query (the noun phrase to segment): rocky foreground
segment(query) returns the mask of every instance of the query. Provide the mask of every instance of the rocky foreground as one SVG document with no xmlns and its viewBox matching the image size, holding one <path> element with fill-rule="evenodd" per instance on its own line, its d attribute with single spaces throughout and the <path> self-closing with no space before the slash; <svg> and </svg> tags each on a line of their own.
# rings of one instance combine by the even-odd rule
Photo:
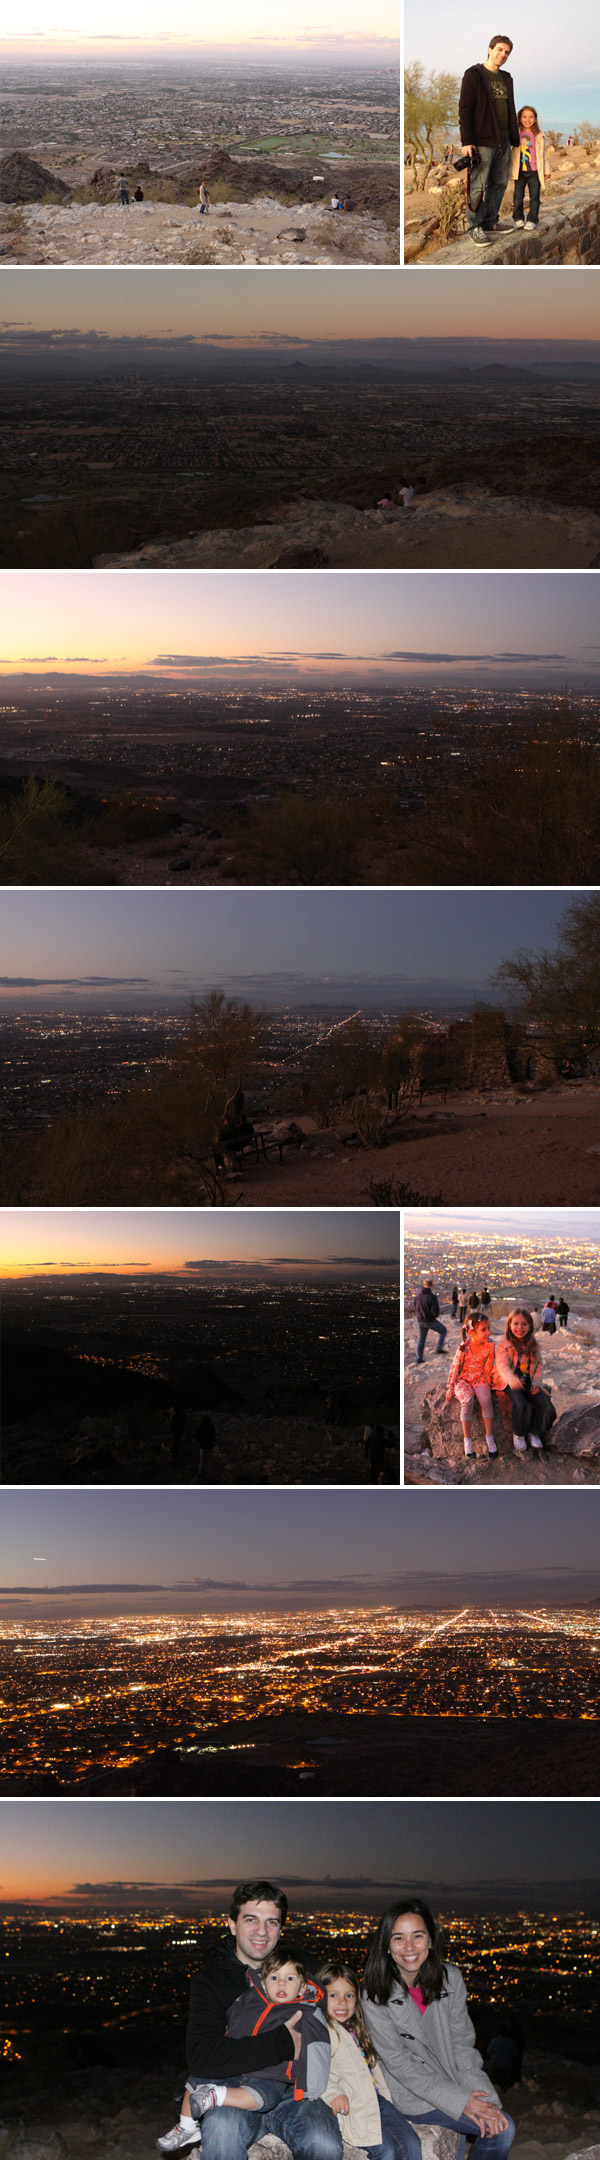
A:
<svg viewBox="0 0 600 2160">
<path fill-rule="evenodd" d="M 277 515 L 252 526 L 234 526 L 194 532 L 183 540 L 154 542 L 127 553 L 102 554 L 95 559 L 94 568 L 229 568 L 364 567 L 589 568 L 600 563 L 600 515 L 545 498 L 500 495 L 487 488 L 461 484 L 421 493 L 407 511 L 402 507 L 361 509 L 350 503 L 300 497 L 283 506 Z M 535 532 L 535 561 L 531 552 L 531 532 Z"/>
<path fill-rule="evenodd" d="M 153 2066 L 140 2078 L 138 2063 L 130 2080 L 122 2068 L 94 2067 L 68 2072 L 45 2102 L 27 2105 L 21 2098 L 0 2122 L 0 2160 L 150 2160 L 158 2136 L 173 2122 L 172 2097 L 181 2067 L 175 2056 L 171 2065 Z M 506 2104 L 518 2125 L 513 2160 L 600 2160 L 600 2097 L 597 2074 L 582 2064 L 570 2062 L 560 2055 L 531 2048 L 526 2051 L 523 2078 L 506 2094 Z M 458 2141 L 452 2133 L 421 2127 L 423 2160 L 456 2160 Z M 251 2148 L 251 2160 L 289 2160 L 289 2149 L 278 2139 L 268 2134 Z M 351 2147 L 345 2147 L 346 2160 L 359 2160 Z"/>
<path fill-rule="evenodd" d="M 406 1482 L 440 1484 L 597 1485 L 600 1481 L 600 1321 L 571 1313 L 568 1328 L 540 1337 L 545 1390 L 550 1394 L 557 1416 L 545 1435 L 542 1453 L 514 1454 L 510 1417 L 502 1396 L 494 1396 L 494 1435 L 498 1451 L 497 1459 L 488 1456 L 482 1419 L 476 1405 L 472 1427 L 475 1456 L 465 1459 L 458 1402 L 445 1403 L 446 1375 L 461 1332 L 447 1309 L 441 1315 L 448 1328 L 446 1357 L 432 1364 L 436 1351 L 433 1336 L 427 1338 L 423 1366 L 415 1365 L 416 1324 L 411 1315 L 405 1321 L 404 1445 Z M 491 1335 L 496 1341 L 503 1333 L 509 1305 L 491 1307 Z"/>
<path fill-rule="evenodd" d="M 163 201 L 146 201 L 122 207 L 118 199 L 110 203 L 25 203 L 16 208 L 0 202 L 0 257 L 26 263 L 111 265 L 202 264 L 212 265 L 263 264 L 338 266 L 342 262 L 388 263 L 399 260 L 399 243 L 383 219 L 368 213 L 334 214 L 325 203 L 289 204 L 270 195 L 232 203 L 200 218 L 197 207 Z"/>
<path fill-rule="evenodd" d="M 130 1433 L 126 1415 L 91 1417 L 58 1426 L 54 1416 L 51 1430 L 44 1432 L 39 1417 L 3 1430 L 3 1483 L 63 1482 L 99 1485 L 137 1482 L 168 1486 L 201 1482 L 210 1485 L 353 1485 L 370 1483 L 370 1467 L 364 1444 L 364 1425 L 325 1425 L 321 1418 L 231 1414 L 210 1409 L 217 1440 L 206 1476 L 198 1472 L 198 1448 L 188 1450 L 181 1464 L 174 1464 L 167 1418 L 159 1418 L 145 1435 Z M 386 1483 L 397 1482 L 399 1475 L 399 1433 L 387 1428 Z"/>
</svg>

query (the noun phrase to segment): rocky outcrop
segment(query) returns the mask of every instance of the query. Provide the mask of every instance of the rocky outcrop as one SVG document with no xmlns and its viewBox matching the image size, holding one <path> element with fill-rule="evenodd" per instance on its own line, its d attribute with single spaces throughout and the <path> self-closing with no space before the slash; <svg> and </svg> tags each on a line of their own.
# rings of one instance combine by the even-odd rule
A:
<svg viewBox="0 0 600 2160">
<path fill-rule="evenodd" d="M 554 263 L 596 265 L 600 262 L 600 179 L 596 174 L 593 185 L 574 188 L 564 200 L 550 197 L 543 205 L 538 226 L 530 228 L 527 223 L 523 231 L 513 226 L 511 217 L 505 221 L 507 229 L 499 231 L 488 248 L 475 248 L 468 234 L 442 250 L 444 266 L 493 266 L 498 263 L 531 265 Z"/>
<path fill-rule="evenodd" d="M 571 1456 L 591 1462 L 600 1458 L 600 1402 L 596 1405 L 573 1407 L 565 1411 L 558 1420 L 551 1436 L 551 1444 L 554 1451 L 565 1456 Z"/>
<path fill-rule="evenodd" d="M 26 154 L 21 152 L 13 152 L 0 161 L 0 202 L 7 204 L 18 204 L 41 201 L 46 194 L 53 194 L 68 198 L 70 190 L 63 181 Z"/>
<path fill-rule="evenodd" d="M 285 551 L 322 551 L 331 567 L 393 564 L 396 559 L 395 541 L 402 554 L 429 546 L 441 566 L 448 560 L 460 566 L 464 534 L 481 549 L 492 545 L 497 566 L 509 567 L 514 556 L 515 529 L 530 520 L 536 535 L 536 565 L 545 567 L 544 528 L 548 536 L 548 552 L 553 562 L 560 554 L 561 566 L 587 566 L 598 551 L 600 540 L 600 515 L 567 504 L 524 494 L 504 496 L 488 488 L 459 484 L 430 490 L 417 498 L 410 511 L 358 507 L 350 503 L 301 497 L 281 507 L 278 514 L 255 525 L 196 531 L 181 540 L 152 542 L 127 553 L 101 554 L 94 559 L 94 568 L 274 567 Z"/>
<path fill-rule="evenodd" d="M 455 1398 L 447 1405 L 445 1384 L 429 1389 L 424 1399 L 422 1414 L 422 1426 L 425 1445 L 429 1448 L 434 1459 L 441 1459 L 452 1465 L 462 1464 L 465 1460 L 459 1402 Z M 500 1455 L 507 1456 L 513 1453 L 511 1414 L 507 1394 L 492 1392 L 494 1437 Z M 476 1455 L 488 1457 L 482 1413 L 476 1400 L 473 1407 L 472 1428 L 473 1442 Z M 551 1427 L 549 1420 L 543 1437 L 546 1445 Z"/>
</svg>

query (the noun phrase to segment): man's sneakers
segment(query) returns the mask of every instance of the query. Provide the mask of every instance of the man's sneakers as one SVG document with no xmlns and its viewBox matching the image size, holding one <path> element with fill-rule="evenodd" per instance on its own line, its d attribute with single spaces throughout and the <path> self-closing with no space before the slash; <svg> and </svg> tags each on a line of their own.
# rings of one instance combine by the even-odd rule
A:
<svg viewBox="0 0 600 2160">
<path fill-rule="evenodd" d="M 490 235 L 480 226 L 474 226 L 471 230 L 471 237 L 473 244 L 482 246 L 490 244 Z"/>
<path fill-rule="evenodd" d="M 157 2149 L 166 2154 L 178 2152 L 200 2143 L 201 2133 L 199 2125 L 190 2117 L 185 2124 L 181 2121 L 168 2133 L 163 2137 L 157 2140 Z"/>
</svg>

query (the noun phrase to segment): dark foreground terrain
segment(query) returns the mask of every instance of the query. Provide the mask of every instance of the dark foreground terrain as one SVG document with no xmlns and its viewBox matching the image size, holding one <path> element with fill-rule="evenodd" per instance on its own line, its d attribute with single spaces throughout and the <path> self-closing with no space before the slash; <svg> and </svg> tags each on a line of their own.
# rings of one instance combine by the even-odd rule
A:
<svg viewBox="0 0 600 2160">
<path fill-rule="evenodd" d="M 3 529 L 0 558 L 3 567 L 86 567 L 155 549 L 141 564 L 153 567 L 193 536 L 192 562 L 203 536 L 215 535 L 215 561 L 230 561 L 232 543 L 221 535 L 256 533 L 273 526 L 276 550 L 265 555 L 273 567 L 318 566 L 329 561 L 394 562 L 405 540 L 428 568 L 430 547 L 443 567 L 449 523 L 453 562 L 469 561 L 469 517 L 463 526 L 452 490 L 492 491 L 488 518 L 501 506 L 509 566 L 520 566 L 520 518 L 510 504 L 538 502 L 548 525 L 548 545 L 527 511 L 527 567 L 547 567 L 561 549 L 551 510 L 570 522 L 568 566 L 589 566 L 597 543 L 596 517 L 600 515 L 599 384 L 591 366 L 561 377 L 525 369 L 454 370 L 451 377 L 417 376 L 366 362 L 343 369 L 290 362 L 277 373 L 181 371 L 166 366 L 111 369 L 107 345 L 107 374 L 93 378 L 76 372 L 44 373 L 42 358 L 36 380 L 6 375 L 1 490 Z M 407 480 L 417 484 L 416 520 L 370 529 L 369 520 L 380 496 Z M 287 511 L 299 498 L 323 509 L 325 547 L 319 550 L 312 517 L 309 548 Z M 359 530 L 332 541 L 331 505 L 367 514 Z M 418 552 L 419 525 L 431 497 L 437 506 L 423 557 Z M 212 545 L 208 537 L 200 560 L 210 567 Z"/>
<path fill-rule="evenodd" d="M 395 1718 L 383 1714 L 318 1717 L 285 1713 L 276 1718 L 250 1718 L 205 1729 L 200 1750 L 158 1749 L 126 1767 L 74 1780 L 46 1774 L 3 1778 L 5 1795 L 33 1795 L 75 1790 L 78 1796 L 207 1797 L 291 1797 L 297 1795 L 331 1797 L 427 1795 L 502 1796 L 594 1795 L 598 1789 L 600 1750 L 596 1725 L 578 1721 L 453 1718 Z"/>
</svg>

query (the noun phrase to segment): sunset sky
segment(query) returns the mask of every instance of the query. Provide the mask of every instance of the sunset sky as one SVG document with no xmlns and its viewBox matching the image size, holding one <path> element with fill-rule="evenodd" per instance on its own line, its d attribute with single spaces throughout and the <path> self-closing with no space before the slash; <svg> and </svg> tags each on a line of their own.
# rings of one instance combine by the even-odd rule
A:
<svg viewBox="0 0 600 2160">
<path fill-rule="evenodd" d="M 379 340 L 399 340 L 397 358 L 411 365 L 419 356 L 411 340 L 440 338 L 445 355 L 453 338 L 461 342 L 460 358 L 472 363 L 501 356 L 510 340 L 521 340 L 529 358 L 544 360 L 588 340 L 588 357 L 600 355 L 596 281 L 570 276 L 566 284 L 564 268 L 547 267 L 542 278 L 529 280 L 525 307 L 520 269 L 505 268 L 502 279 L 485 281 L 485 311 L 481 305 L 481 284 L 468 269 L 454 271 L 451 280 L 443 269 L 407 269 L 400 279 L 395 268 L 339 268 L 334 277 L 308 266 L 299 280 L 296 269 L 225 269 L 161 268 L 121 271 L 53 268 L 51 278 L 44 269 L 22 267 L 4 274 L 7 351 L 32 353 L 40 333 L 73 346 L 80 339 L 147 339 L 151 343 L 182 339 L 285 350 L 291 343 L 290 359 L 312 341 L 325 341 L 333 348 L 353 340 L 359 357 L 363 350 L 376 354 Z"/>
<path fill-rule="evenodd" d="M 547 686 L 578 680 L 597 687 L 600 677 L 600 643 L 594 582 L 585 575 L 468 573 L 378 572 L 288 572 L 184 572 L 130 572 L 125 582 L 120 572 L 8 571 L 3 574 L 4 606 L 0 623 L 0 676 L 22 672 L 51 682 L 55 674 L 111 676 L 138 672 L 151 679 L 171 676 L 173 684 L 199 681 L 297 683 L 360 681 L 408 683 L 422 679 Z"/>
<path fill-rule="evenodd" d="M 257 65 L 274 57 L 308 59 L 314 51 L 315 57 L 355 65 L 361 59 L 385 64 L 397 56 L 400 18 L 399 0 L 375 0 L 367 26 L 360 0 L 347 0 L 341 26 L 331 7 L 318 0 L 285 0 L 285 10 L 277 0 L 255 0 L 250 11 L 243 0 L 222 0 L 217 11 L 199 11 L 190 0 L 172 0 L 168 11 L 159 0 L 130 0 L 125 14 L 115 0 L 93 0 L 83 15 L 75 0 L 24 0 L 11 36 L 4 32 L 4 52 L 38 61 L 44 52 L 91 55 L 106 61 L 131 57 L 144 58 L 147 53 L 190 47 L 235 59 L 250 54 Z"/>
<path fill-rule="evenodd" d="M 0 1612 L 7 1621 L 32 1615 L 147 1613 L 377 1606 L 383 1604 L 442 1607 L 501 1603 L 583 1601 L 600 1590 L 600 1493 L 589 1491 L 583 1511 L 579 1494 L 571 1490 L 463 1491 L 457 1504 L 455 1493 L 399 1491 L 393 1509 L 378 1489 L 321 1491 L 317 1507 L 311 1490 L 282 1491 L 122 1488 L 93 1490 L 4 1489 L 0 1533 Z"/>
<path fill-rule="evenodd" d="M 47 1800 L 7 1800 L 3 1804 L 0 1903 L 20 1899 L 112 1910 L 140 1905 L 162 1907 L 176 1900 L 180 1909 L 198 1913 L 225 1913 L 233 1886 L 243 1878 L 265 1876 L 286 1888 L 291 1910 L 356 1907 L 379 1911 L 408 1887 L 435 1901 L 436 1893 L 481 1888 L 482 1905 L 498 1886 L 522 1884 L 524 1892 L 597 1875 L 598 1807 L 590 1803 L 464 1801 L 298 1802 L 247 1801 L 191 1802 Z"/>
<path fill-rule="evenodd" d="M 422 891 L 417 909 L 411 892 L 367 890 L 279 891 L 275 901 L 270 890 L 232 890 L 80 889 L 75 907 L 70 891 L 32 889 L 0 895 L 0 936 L 5 972 L 0 978 L 0 1004 L 3 1009 L 123 1010 L 183 1009 L 191 996 L 215 984 L 257 1006 L 301 1006 L 315 1002 L 352 1012 L 364 1005 L 446 1004 L 449 998 L 491 993 L 489 979 L 497 963 L 525 943 L 538 949 L 551 945 L 566 904 L 563 891 L 481 891 L 477 897 L 477 935 L 473 935 L 473 895 L 467 891 Z"/>
<path fill-rule="evenodd" d="M 249 1210 L 220 1213 L 207 1210 L 34 1209 L 4 1209 L 0 1211 L 0 1271 L 6 1277 L 60 1274 L 63 1270 L 98 1273 L 164 1271 L 203 1278 L 209 1270 L 253 1268 L 266 1273 L 295 1275 L 307 1270 L 354 1275 L 364 1268 L 375 1278 L 379 1272 L 392 1277 L 399 1260 L 397 1218 L 375 1210 Z"/>
<path fill-rule="evenodd" d="M 513 51 L 506 65 L 513 76 L 517 106 L 532 100 L 538 109 L 541 128 L 552 125 L 570 129 L 575 121 L 587 118 L 600 129 L 600 69 L 598 63 L 597 0 L 578 0 L 567 21 L 563 0 L 546 0 L 542 19 L 536 11 L 521 10 L 507 25 L 507 33 L 513 37 Z M 408 61 L 420 59 L 425 69 L 446 70 L 460 78 L 467 65 L 485 60 L 490 29 L 471 0 L 455 0 L 450 10 L 446 0 L 427 0 L 426 8 L 417 0 L 405 0 L 404 17 L 405 56 Z"/>
</svg>

